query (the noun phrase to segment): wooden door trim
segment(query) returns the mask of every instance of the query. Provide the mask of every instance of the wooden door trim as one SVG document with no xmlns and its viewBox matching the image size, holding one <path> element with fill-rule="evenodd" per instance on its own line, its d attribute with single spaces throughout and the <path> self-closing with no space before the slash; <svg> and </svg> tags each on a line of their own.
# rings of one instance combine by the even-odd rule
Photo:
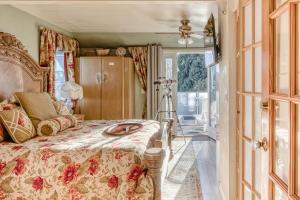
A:
<svg viewBox="0 0 300 200">
<path fill-rule="evenodd" d="M 287 1 L 281 5 L 276 9 L 269 14 L 269 18 L 272 19 L 273 19 L 277 18 L 285 12 L 289 10 L 290 3 L 291 2 Z M 275 9 L 275 6 L 274 7 Z"/>
</svg>

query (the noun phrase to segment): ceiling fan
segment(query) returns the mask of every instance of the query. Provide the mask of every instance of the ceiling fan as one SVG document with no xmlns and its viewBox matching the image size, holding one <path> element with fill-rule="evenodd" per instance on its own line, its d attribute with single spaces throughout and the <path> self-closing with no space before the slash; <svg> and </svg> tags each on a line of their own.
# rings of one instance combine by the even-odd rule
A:
<svg viewBox="0 0 300 200">
<path fill-rule="evenodd" d="M 192 38 L 199 39 L 205 38 L 204 37 L 203 32 L 199 31 L 192 31 L 192 27 L 189 25 L 190 21 L 191 20 L 185 19 L 180 20 L 181 24 L 179 27 L 179 32 L 163 33 L 156 33 L 159 34 L 179 34 L 180 38 L 178 39 L 178 43 L 182 45 L 186 45 L 186 46 L 191 44 L 194 42 Z"/>
</svg>

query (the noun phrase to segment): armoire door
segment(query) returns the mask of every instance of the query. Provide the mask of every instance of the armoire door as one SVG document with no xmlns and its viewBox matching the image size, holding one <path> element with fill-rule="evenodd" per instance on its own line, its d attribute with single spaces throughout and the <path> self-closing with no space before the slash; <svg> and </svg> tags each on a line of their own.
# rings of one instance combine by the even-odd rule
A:
<svg viewBox="0 0 300 200">
<path fill-rule="evenodd" d="M 135 117 L 135 74 L 133 62 L 131 58 L 125 56 L 124 61 L 124 105 L 124 119 L 131 119 Z"/>
<path fill-rule="evenodd" d="M 102 57 L 102 72 L 103 78 L 101 95 L 102 115 L 102 119 L 122 119 L 124 116 L 124 102 L 123 98 L 124 92 L 123 82 L 124 66 L 123 57 Z"/>
<path fill-rule="evenodd" d="M 100 58 L 92 57 L 81 57 L 80 60 L 80 84 L 83 88 L 83 94 L 84 98 L 80 101 L 80 106 L 81 114 L 82 112 L 85 116 L 86 121 L 87 120 L 94 119 L 101 119 L 101 98 L 99 98 L 101 93 L 101 60 Z"/>
</svg>

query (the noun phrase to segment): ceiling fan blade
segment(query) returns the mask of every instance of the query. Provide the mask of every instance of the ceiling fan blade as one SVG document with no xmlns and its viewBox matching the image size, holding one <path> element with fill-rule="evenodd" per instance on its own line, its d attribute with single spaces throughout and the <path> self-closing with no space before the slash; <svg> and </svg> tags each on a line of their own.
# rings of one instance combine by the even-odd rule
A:
<svg viewBox="0 0 300 200">
<path fill-rule="evenodd" d="M 201 39 L 204 38 L 203 35 L 192 33 L 194 34 L 190 34 L 190 36 L 197 39 Z"/>
</svg>

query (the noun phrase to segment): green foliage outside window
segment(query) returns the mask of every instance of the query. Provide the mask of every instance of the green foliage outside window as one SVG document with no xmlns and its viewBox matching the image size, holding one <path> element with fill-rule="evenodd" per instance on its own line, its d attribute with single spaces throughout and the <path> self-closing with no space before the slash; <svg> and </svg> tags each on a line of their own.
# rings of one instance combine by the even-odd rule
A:
<svg viewBox="0 0 300 200">
<path fill-rule="evenodd" d="M 177 91 L 180 92 L 206 92 L 207 90 L 207 69 L 205 66 L 205 55 L 203 54 L 179 54 L 177 57 L 179 71 L 178 72 L 178 82 L 177 87 L 178 85 Z"/>
</svg>

